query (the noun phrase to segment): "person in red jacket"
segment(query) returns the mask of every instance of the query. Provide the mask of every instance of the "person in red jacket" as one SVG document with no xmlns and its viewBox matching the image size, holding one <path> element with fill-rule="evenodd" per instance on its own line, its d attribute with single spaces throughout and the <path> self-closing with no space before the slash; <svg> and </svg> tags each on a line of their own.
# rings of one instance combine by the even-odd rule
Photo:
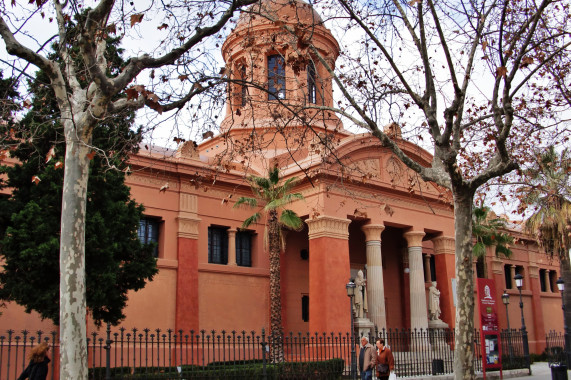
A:
<svg viewBox="0 0 571 380">
<path fill-rule="evenodd" d="M 48 370 L 48 364 L 50 360 L 47 356 L 47 351 L 50 349 L 47 343 L 43 342 L 36 346 L 32 349 L 29 355 L 30 362 L 26 369 L 22 373 L 17 380 L 23 380 L 27 379 L 32 380 L 44 380 L 47 378 Z"/>
<path fill-rule="evenodd" d="M 390 349 L 385 344 L 384 339 L 378 338 L 376 341 L 377 352 L 376 365 L 376 375 L 379 380 L 388 380 L 391 371 L 394 371 L 394 358 L 392 353 Z"/>
</svg>

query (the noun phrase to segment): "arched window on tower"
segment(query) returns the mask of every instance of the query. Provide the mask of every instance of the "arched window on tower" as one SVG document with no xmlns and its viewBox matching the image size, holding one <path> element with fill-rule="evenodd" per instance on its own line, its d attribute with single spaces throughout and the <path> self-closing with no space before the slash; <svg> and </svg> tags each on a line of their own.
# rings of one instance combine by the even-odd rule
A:
<svg viewBox="0 0 571 380">
<path fill-rule="evenodd" d="M 241 89 L 241 95 L 240 93 L 241 99 L 241 103 L 240 101 L 241 106 L 245 106 L 246 105 L 247 97 L 247 87 L 245 83 L 247 79 L 246 66 L 242 64 L 239 70 L 240 76 L 241 82 L 242 80 Z"/>
<path fill-rule="evenodd" d="M 276 54 L 268 56 L 268 100 L 285 99 L 286 88 L 285 75 L 285 69 L 284 60 L 281 56 Z"/>
<path fill-rule="evenodd" d="M 312 104 L 316 104 L 317 102 L 317 98 L 316 100 L 317 95 L 316 78 L 316 71 L 315 66 L 313 62 L 309 62 L 307 66 L 307 80 L 308 98 L 308 102 Z"/>
</svg>

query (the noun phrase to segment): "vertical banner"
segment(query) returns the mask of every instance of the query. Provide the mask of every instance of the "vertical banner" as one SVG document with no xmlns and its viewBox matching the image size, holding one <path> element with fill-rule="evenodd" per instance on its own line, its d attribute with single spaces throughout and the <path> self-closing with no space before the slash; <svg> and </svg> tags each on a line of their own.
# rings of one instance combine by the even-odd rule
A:
<svg viewBox="0 0 571 380">
<path fill-rule="evenodd" d="M 477 278 L 477 293 L 480 321 L 483 372 L 485 380 L 486 369 L 500 369 L 500 378 L 503 378 L 501 360 L 501 346 L 497 308 L 498 304 L 496 297 L 495 283 L 493 279 L 489 279 Z"/>
</svg>

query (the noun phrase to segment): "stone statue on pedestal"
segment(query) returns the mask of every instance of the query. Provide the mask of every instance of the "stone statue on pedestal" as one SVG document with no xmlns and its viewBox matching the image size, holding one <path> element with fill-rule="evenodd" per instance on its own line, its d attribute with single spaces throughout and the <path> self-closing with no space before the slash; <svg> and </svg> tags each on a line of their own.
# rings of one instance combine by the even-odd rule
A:
<svg viewBox="0 0 571 380">
<path fill-rule="evenodd" d="M 428 306 L 429 310 L 429 320 L 435 321 L 440 320 L 441 309 L 440 308 L 440 291 L 436 287 L 436 281 L 433 281 L 429 289 L 429 302 Z"/>
<path fill-rule="evenodd" d="M 356 286 L 355 289 L 355 295 L 353 298 L 353 311 L 356 318 L 365 318 L 365 312 L 367 312 L 368 308 L 366 290 L 366 280 L 364 277 L 363 271 L 359 270 L 356 278 L 354 282 Z"/>
</svg>

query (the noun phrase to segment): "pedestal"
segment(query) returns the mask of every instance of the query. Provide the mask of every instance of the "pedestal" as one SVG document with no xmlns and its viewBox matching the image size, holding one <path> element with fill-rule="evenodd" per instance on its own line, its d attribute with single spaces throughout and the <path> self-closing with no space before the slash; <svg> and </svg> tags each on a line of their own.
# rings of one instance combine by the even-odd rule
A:
<svg viewBox="0 0 571 380">
<path fill-rule="evenodd" d="M 371 342 L 374 336 L 374 325 L 372 321 L 371 321 L 367 318 L 356 318 L 354 322 L 355 332 L 359 338 L 363 336 L 367 336 Z M 374 341 L 369 343 L 374 344 Z"/>
</svg>

